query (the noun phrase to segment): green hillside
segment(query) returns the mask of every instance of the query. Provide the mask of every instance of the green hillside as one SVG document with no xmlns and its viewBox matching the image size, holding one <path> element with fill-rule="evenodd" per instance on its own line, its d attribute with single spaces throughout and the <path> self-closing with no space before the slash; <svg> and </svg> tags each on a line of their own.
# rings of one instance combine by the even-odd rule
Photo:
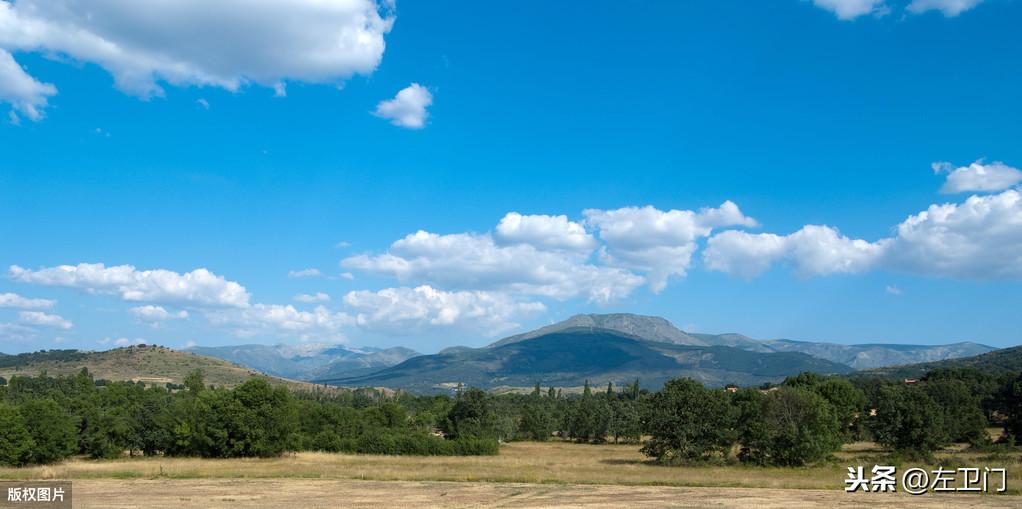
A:
<svg viewBox="0 0 1022 509">
<path fill-rule="evenodd" d="M 897 378 L 919 378 L 932 370 L 942 368 L 969 368 L 979 370 L 989 374 L 999 374 L 1011 372 L 1022 372 L 1022 345 L 998 350 L 974 356 L 930 362 L 887 367 L 861 371 L 860 374 Z"/>
</svg>

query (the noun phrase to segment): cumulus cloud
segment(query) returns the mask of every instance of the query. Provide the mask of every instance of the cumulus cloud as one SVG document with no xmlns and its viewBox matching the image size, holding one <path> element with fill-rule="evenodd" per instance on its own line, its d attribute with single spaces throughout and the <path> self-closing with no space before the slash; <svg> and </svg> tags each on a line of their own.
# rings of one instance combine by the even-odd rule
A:
<svg viewBox="0 0 1022 509">
<path fill-rule="evenodd" d="M 587 263 L 584 256 L 569 252 L 541 250 L 530 244 L 498 245 L 490 235 L 469 233 L 442 235 L 419 230 L 393 243 L 387 252 L 379 255 L 358 255 L 342 260 L 342 265 L 349 268 L 393 276 L 402 281 L 415 281 L 447 289 L 497 290 L 562 299 L 572 298 L 581 295 L 592 301 L 605 302 L 625 296 L 644 282 L 642 277 L 618 268 L 597 266 Z"/>
<path fill-rule="evenodd" d="M 176 312 L 167 311 L 163 306 L 149 305 L 130 308 L 129 311 L 141 321 L 156 323 L 172 320 L 183 319 L 187 319 L 189 315 L 187 311 L 183 310 Z"/>
<path fill-rule="evenodd" d="M 1000 162 L 995 162 L 988 164 L 977 161 L 967 166 L 955 168 L 950 162 L 933 162 L 932 167 L 936 173 L 948 173 L 946 181 L 941 189 L 942 193 L 952 194 L 970 192 L 992 192 L 1001 191 L 1012 187 L 1022 181 L 1022 171 Z"/>
<path fill-rule="evenodd" d="M 433 98 L 429 90 L 417 83 L 412 83 L 411 85 L 399 91 L 393 99 L 381 101 L 377 106 L 374 114 L 382 118 L 388 119 L 393 125 L 411 129 L 419 129 L 423 128 L 428 115 L 427 108 L 432 104 Z"/>
<path fill-rule="evenodd" d="M 243 286 L 216 275 L 204 268 L 197 269 L 183 274 L 163 269 L 138 271 L 134 266 L 126 265 L 107 267 L 103 263 L 92 264 L 82 263 L 77 265 L 64 265 L 36 270 L 25 269 L 16 265 L 10 267 L 9 274 L 12 279 L 24 283 L 76 288 L 91 292 L 117 295 L 127 301 L 141 301 L 211 306 L 248 307 L 249 295 Z"/>
<path fill-rule="evenodd" d="M 933 10 L 939 11 L 948 17 L 953 17 L 958 15 L 963 12 L 971 9 L 978 5 L 983 0 L 914 0 L 908 5 L 907 10 L 914 13 L 920 13 Z"/>
<path fill-rule="evenodd" d="M 585 252 L 591 252 L 597 244 L 595 238 L 587 232 L 582 224 L 570 220 L 564 215 L 553 216 L 547 215 L 522 215 L 516 212 L 510 212 L 501 219 L 496 228 L 495 237 L 498 241 L 504 244 L 529 244 L 541 249 L 562 249 Z"/>
<path fill-rule="evenodd" d="M 324 275 L 318 269 L 312 268 L 309 268 L 296 271 L 289 271 L 288 276 L 290 278 L 304 278 L 321 277 Z"/>
<path fill-rule="evenodd" d="M 833 12 L 839 19 L 848 20 L 876 12 L 881 12 L 884 8 L 885 0 L 812 0 L 814 5 L 823 9 Z"/>
<path fill-rule="evenodd" d="M 962 203 L 933 204 L 926 210 L 910 216 L 896 227 L 894 236 L 871 242 L 860 239 L 848 239 L 832 227 L 809 225 L 788 236 L 727 231 L 711 237 L 703 254 L 705 266 L 710 269 L 747 277 L 757 276 L 778 261 L 789 261 L 801 275 L 808 276 L 859 272 L 879 268 L 930 276 L 966 279 L 1022 279 L 1022 195 L 1016 190 L 1007 190 L 995 195 L 972 196 Z"/>
<path fill-rule="evenodd" d="M 51 308 L 56 304 L 56 300 L 28 298 L 12 293 L 0 293 L 0 308 L 38 309 Z"/>
<path fill-rule="evenodd" d="M 161 83 L 220 87 L 233 91 L 251 83 L 282 90 L 286 81 L 339 84 L 355 74 L 369 75 L 378 65 L 386 48 L 384 38 L 393 25 L 392 3 L 377 4 L 375 0 L 292 0 L 275 2 L 178 0 L 171 2 L 151 0 L 105 0 L 86 2 L 67 0 L 18 0 L 0 3 L 0 48 L 9 51 L 36 51 L 96 64 L 112 74 L 117 88 L 142 98 L 162 94 Z M 38 98 L 53 94 L 52 86 L 14 104 L 29 116 L 42 105 Z"/>
<path fill-rule="evenodd" d="M 911 216 L 898 225 L 895 238 L 890 242 L 887 265 L 899 270 L 928 275 L 975 279 L 1022 279 L 1022 196 L 1018 190 L 1008 190 L 996 195 L 972 196 L 962 203 L 933 204 L 926 210 Z"/>
<path fill-rule="evenodd" d="M 545 306 L 539 302 L 518 302 L 503 293 L 474 291 L 460 291 L 450 292 L 439 290 L 427 285 L 412 287 L 390 288 L 377 291 L 353 291 L 344 296 L 344 303 L 357 312 L 355 319 L 358 326 L 368 330 L 381 331 L 393 334 L 408 334 L 431 328 L 458 328 L 481 332 L 488 336 L 494 336 L 519 326 L 514 320 L 545 311 Z"/>
<path fill-rule="evenodd" d="M 57 328 L 66 330 L 73 328 L 73 323 L 58 315 L 37 311 L 21 311 L 19 314 L 19 322 L 23 324 Z"/>
<path fill-rule="evenodd" d="M 598 229 L 600 239 L 607 244 L 602 254 L 606 263 L 646 272 L 653 290 L 658 292 L 665 288 L 669 277 L 673 275 L 684 276 L 691 264 L 691 258 L 697 247 L 696 241 L 710 234 L 714 228 L 730 226 L 753 227 L 759 225 L 753 218 L 745 216 L 734 202 L 726 201 L 718 208 L 704 208 L 697 212 L 689 210 L 674 210 L 662 211 L 651 206 L 622 208 L 614 210 L 603 210 L 591 209 L 584 211 L 586 223 Z"/>
<path fill-rule="evenodd" d="M 300 294 L 293 297 L 293 300 L 304 303 L 308 303 L 325 302 L 330 301 L 330 296 L 327 294 L 322 292 L 318 292 L 314 294 Z"/>
<path fill-rule="evenodd" d="M 42 83 L 32 77 L 16 62 L 11 54 L 0 47 L 0 102 L 5 102 L 11 105 L 13 109 L 10 113 L 10 121 L 15 124 L 19 123 L 18 113 L 34 121 L 40 120 L 44 115 L 43 111 L 48 103 L 48 98 L 56 94 L 56 89 L 52 84 Z M 6 4 L 0 1 L 0 30 L 2 30 L 3 22 L 2 14 Z"/>
<path fill-rule="evenodd" d="M 339 341 L 344 339 L 343 327 L 354 324 L 354 318 L 344 312 L 333 312 L 321 305 L 310 311 L 301 311 L 291 305 L 255 304 L 247 308 L 234 309 L 206 310 L 206 316 L 214 324 L 234 327 L 237 335 L 244 337 L 267 335 L 285 338 L 297 338 L 304 341 L 316 339 Z"/>
<path fill-rule="evenodd" d="M 842 235 L 833 227 L 817 225 L 807 225 L 798 231 L 786 236 L 771 234 L 751 234 L 739 231 L 727 231 L 711 237 L 703 254 L 705 267 L 711 269 L 750 278 L 758 275 L 779 260 L 786 260 L 793 264 L 797 272 L 803 277 L 862 272 L 871 269 L 884 253 L 884 242 L 872 243 L 859 239 L 851 239 Z"/>
</svg>

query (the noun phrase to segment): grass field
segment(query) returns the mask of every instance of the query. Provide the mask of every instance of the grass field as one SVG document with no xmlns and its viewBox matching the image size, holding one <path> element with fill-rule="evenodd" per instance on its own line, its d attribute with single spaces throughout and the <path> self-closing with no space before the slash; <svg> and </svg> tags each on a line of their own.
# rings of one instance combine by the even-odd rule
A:
<svg viewBox="0 0 1022 509">
<path fill-rule="evenodd" d="M 479 457 L 420 457 L 301 453 L 273 459 L 208 460 L 183 458 L 130 458 L 108 461 L 72 460 L 56 465 L 15 469 L 0 469 L 0 479 L 76 479 L 76 500 L 84 496 L 87 502 L 104 499 L 121 489 L 177 500 L 171 506 L 181 509 L 193 506 L 180 497 L 198 497 L 195 507 L 276 507 L 272 501 L 301 489 L 310 493 L 359 492 L 379 491 L 383 506 L 401 505 L 386 495 L 389 485 L 429 499 L 447 491 L 464 495 L 467 508 L 484 499 L 505 500 L 509 507 L 554 507 L 578 500 L 582 493 L 603 493 L 612 500 L 632 505 L 654 507 L 682 492 L 689 494 L 679 503 L 728 493 L 733 500 L 726 507 L 797 507 L 799 499 L 819 497 L 821 505 L 854 507 L 860 501 L 843 492 L 847 466 L 883 464 L 887 458 L 870 443 L 849 444 L 833 464 L 804 468 L 768 468 L 733 465 L 668 467 L 649 463 L 633 445 L 586 445 L 558 442 L 544 443 L 521 442 L 504 445 L 499 456 Z M 1022 507 L 1022 462 L 1017 454 L 994 457 L 979 453 L 957 452 L 937 456 L 943 465 L 1005 467 L 1009 469 L 1009 495 L 966 498 L 962 495 L 925 496 L 905 499 L 894 506 L 942 507 L 926 504 L 954 501 L 956 506 Z M 861 502 L 894 502 L 890 495 L 872 494 Z M 160 507 L 160 500 L 150 500 L 148 505 L 105 505 L 109 507 Z M 407 500 L 406 506 L 430 505 Z M 516 492 L 530 496 L 506 498 Z"/>
</svg>

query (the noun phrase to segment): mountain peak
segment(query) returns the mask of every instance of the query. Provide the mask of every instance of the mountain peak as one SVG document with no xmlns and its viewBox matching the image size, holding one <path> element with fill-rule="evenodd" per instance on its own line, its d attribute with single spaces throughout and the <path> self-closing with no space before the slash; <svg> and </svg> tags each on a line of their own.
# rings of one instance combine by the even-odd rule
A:
<svg viewBox="0 0 1022 509">
<path fill-rule="evenodd" d="M 669 321 L 662 317 L 641 315 L 626 313 L 613 313 L 611 314 L 580 314 L 572 316 L 566 320 L 531 331 L 501 339 L 487 347 L 491 348 L 526 340 L 571 328 L 594 328 L 620 332 L 648 340 L 682 345 L 707 346 L 707 342 L 680 330 Z"/>
</svg>

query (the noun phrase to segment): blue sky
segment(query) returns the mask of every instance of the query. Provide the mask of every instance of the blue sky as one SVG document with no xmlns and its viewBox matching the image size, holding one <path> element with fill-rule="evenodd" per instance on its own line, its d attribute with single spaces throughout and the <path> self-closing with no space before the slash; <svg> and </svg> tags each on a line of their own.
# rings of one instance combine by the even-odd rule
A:
<svg viewBox="0 0 1022 509">
<path fill-rule="evenodd" d="M 1022 211 L 1018 188 L 1022 163 L 1022 41 L 1017 37 L 1022 1 L 779 0 L 772 2 L 589 2 L 580 4 L 412 2 L 376 6 L 371 0 L 339 0 L 335 12 L 301 0 L 253 11 L 246 21 L 184 1 L 176 12 L 155 20 L 137 12 L 145 3 L 107 2 L 90 15 L 30 9 L 34 1 L 2 2 L 0 16 L 0 269 L 0 352 L 62 347 L 99 349 L 141 340 L 170 346 L 342 341 L 355 346 L 404 345 L 427 353 L 454 344 L 476 345 L 581 312 L 631 312 L 662 315 L 686 330 L 842 342 L 942 343 L 969 340 L 1000 347 L 1021 344 L 1016 315 L 1022 292 Z M 62 39 L 68 27 L 83 28 L 90 38 Z"/>
</svg>

